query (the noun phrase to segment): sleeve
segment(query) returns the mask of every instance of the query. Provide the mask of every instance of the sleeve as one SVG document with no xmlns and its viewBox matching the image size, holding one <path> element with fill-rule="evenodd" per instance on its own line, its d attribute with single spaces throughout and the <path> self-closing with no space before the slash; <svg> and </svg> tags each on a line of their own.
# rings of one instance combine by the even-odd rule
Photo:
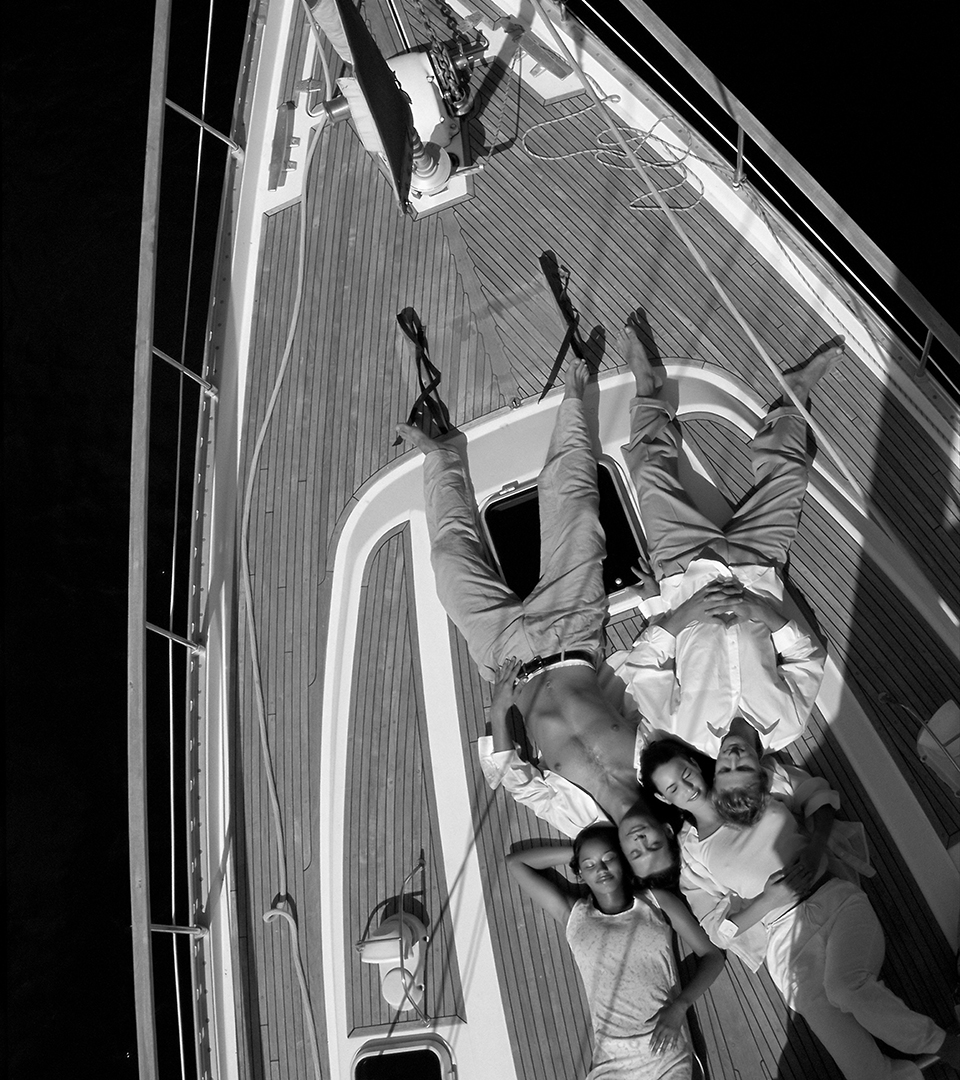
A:
<svg viewBox="0 0 960 1080">
<path fill-rule="evenodd" d="M 522 760 L 516 750 L 494 752 L 492 736 L 483 736 L 478 741 L 478 753 L 482 772 L 489 787 L 494 790 L 501 787 L 518 802 L 526 806 L 538 817 L 544 820 L 569 837 L 573 838 L 587 825 L 610 821 L 595 800 L 584 791 L 557 774 L 541 772 L 537 767 Z"/>
<path fill-rule="evenodd" d="M 769 748 L 775 750 L 791 744 L 802 731 L 812 711 L 823 679 L 826 650 L 810 630 L 794 618 L 772 634 L 773 644 L 778 656 L 778 673 L 789 701 L 787 715 L 783 716 Z"/>
<path fill-rule="evenodd" d="M 832 806 L 835 811 L 839 810 L 840 804 L 839 796 L 824 778 L 813 776 L 799 767 L 774 763 L 773 768 L 773 776 L 770 793 L 785 803 L 794 814 L 801 815 L 806 818 L 811 816 L 824 805 Z"/>
<path fill-rule="evenodd" d="M 754 972 L 763 965 L 767 946 L 767 933 L 762 923 L 757 923 L 741 932 L 728 917 L 744 908 L 744 902 L 736 893 L 726 892 L 713 881 L 706 869 L 692 853 L 682 846 L 681 857 L 680 888 L 692 911 L 710 940 L 717 946 L 736 955 Z"/>
<path fill-rule="evenodd" d="M 676 637 L 654 623 L 645 629 L 634 646 L 614 667 L 614 671 L 625 684 L 629 693 L 642 713 L 657 727 L 671 728 L 670 719 L 675 717 L 679 707 L 680 689 L 676 671 Z"/>
</svg>

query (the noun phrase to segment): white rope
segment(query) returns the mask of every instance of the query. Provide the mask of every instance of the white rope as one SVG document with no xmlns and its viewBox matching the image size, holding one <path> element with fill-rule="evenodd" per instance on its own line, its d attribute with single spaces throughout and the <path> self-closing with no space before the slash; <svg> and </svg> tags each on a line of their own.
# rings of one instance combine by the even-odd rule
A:
<svg viewBox="0 0 960 1080">
<path fill-rule="evenodd" d="M 648 130 L 618 124 L 605 128 L 596 135 L 594 147 L 557 154 L 549 154 L 532 150 L 526 141 L 534 133 L 591 112 L 599 104 L 620 101 L 619 95 L 603 95 L 596 89 L 596 99 L 588 105 L 576 111 L 538 123 L 527 129 L 521 139 L 521 147 L 530 158 L 545 162 L 555 162 L 584 156 L 591 157 L 599 167 L 629 172 L 635 172 L 634 162 L 645 143 L 657 143 L 670 157 L 659 154 L 660 159 L 647 160 L 645 164 L 650 168 L 674 171 L 680 175 L 676 182 L 658 186 L 655 191 L 662 196 L 671 192 L 683 190 L 684 185 L 694 189 L 694 200 L 686 205 L 674 205 L 669 208 L 675 212 L 689 212 L 698 206 L 705 194 L 701 179 L 684 164 L 688 158 L 717 166 L 693 154 L 689 146 L 679 145 L 655 133 L 658 127 L 672 118 L 685 132 L 686 128 L 676 115 L 663 116 Z M 662 209 L 652 190 L 637 195 L 628 205 L 629 209 L 640 211 L 658 211 Z"/>
<path fill-rule="evenodd" d="M 288 906 L 288 885 L 282 816 L 267 729 L 266 710 L 251 582 L 248 539 L 250 515 L 254 489 L 259 473 L 258 463 L 291 356 L 295 334 L 299 323 L 304 283 L 307 210 L 306 195 L 309 170 L 325 121 L 322 117 L 304 161 L 304 186 L 300 209 L 298 233 L 298 269 L 296 290 L 288 333 L 274 385 L 257 437 L 249 465 L 242 512 L 240 539 L 242 600 L 246 614 L 248 645 L 250 650 L 261 750 L 273 820 L 279 882 L 279 902 L 264 913 L 263 920 L 268 923 L 279 917 L 291 933 L 291 942 L 307 1032 L 309 1037 L 316 1080 L 322 1080 L 319 1038 L 300 950 L 297 922 Z"/>
<path fill-rule="evenodd" d="M 664 212 L 679 238 L 696 262 L 733 318 L 770 371 L 785 396 L 798 408 L 821 445 L 846 480 L 852 500 L 864 514 L 877 522 L 892 539 L 896 539 L 896 533 L 877 509 L 871 506 L 865 493 L 828 437 L 787 383 L 777 365 L 744 319 L 683 228 L 673 209 L 666 204 L 631 147 L 621 135 L 615 117 L 595 90 L 582 68 L 543 9 L 541 0 L 532 0 L 535 6 L 561 52 L 578 75 L 583 87 L 599 109 L 603 111 L 612 122 L 610 128 L 625 155 L 643 180 L 660 209 Z"/>
</svg>

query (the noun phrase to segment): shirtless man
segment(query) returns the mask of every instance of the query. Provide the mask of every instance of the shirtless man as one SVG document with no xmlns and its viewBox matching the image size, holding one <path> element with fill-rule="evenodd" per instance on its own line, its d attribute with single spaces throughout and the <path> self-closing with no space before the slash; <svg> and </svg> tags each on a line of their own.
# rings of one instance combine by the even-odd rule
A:
<svg viewBox="0 0 960 1080">
<path fill-rule="evenodd" d="M 399 424 L 397 434 L 424 453 L 424 493 L 433 564 L 440 601 L 464 637 L 483 677 L 496 684 L 491 719 L 493 738 L 480 741 L 481 765 L 490 787 L 504 786 L 512 796 L 571 837 L 596 820 L 622 821 L 641 796 L 636 774 L 638 730 L 605 697 L 597 672 L 602 660 L 602 628 L 608 612 L 601 568 L 606 543 L 599 521 L 596 465 L 581 403 L 589 375 L 585 362 L 577 360 L 566 371 L 565 388 L 545 464 L 538 479 L 541 529 L 541 578 L 531 594 L 522 602 L 491 567 L 479 530 L 477 513 L 459 452 L 442 438 L 434 441 L 413 425 Z M 521 760 L 507 729 L 507 715 L 512 704 L 522 713 L 529 740 L 539 749 L 541 768 Z M 671 862 L 653 817 L 643 842 L 650 874 Z"/>
<path fill-rule="evenodd" d="M 637 491 L 655 576 L 641 609 L 651 620 L 630 653 L 615 666 L 650 725 L 718 759 L 716 789 L 748 787 L 756 778 L 747 772 L 763 752 L 780 749 L 800 737 L 812 710 L 823 675 L 825 651 L 784 591 L 783 569 L 798 526 L 808 478 L 807 426 L 803 415 L 789 402 L 771 407 L 750 447 L 755 484 L 724 528 L 717 527 L 698 511 L 678 478 L 678 456 L 682 436 L 672 406 L 658 396 L 663 381 L 632 325 L 626 339 L 626 354 L 636 381 L 636 396 L 631 402 L 631 437 L 623 452 Z M 835 345 L 785 375 L 785 381 L 801 402 L 842 357 L 842 346 Z"/>
</svg>

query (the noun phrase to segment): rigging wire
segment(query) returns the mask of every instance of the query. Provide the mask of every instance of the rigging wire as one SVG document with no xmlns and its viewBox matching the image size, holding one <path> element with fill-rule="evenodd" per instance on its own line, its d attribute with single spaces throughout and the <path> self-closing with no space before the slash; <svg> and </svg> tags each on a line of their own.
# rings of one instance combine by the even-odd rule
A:
<svg viewBox="0 0 960 1080">
<path fill-rule="evenodd" d="M 298 328 L 303 297 L 306 256 L 307 181 L 314 153 L 319 145 L 325 117 L 321 116 L 320 123 L 313 129 L 314 137 L 307 150 L 304 163 L 304 184 L 298 224 L 298 263 L 297 284 L 286 341 L 271 394 L 257 436 L 249 464 L 242 511 L 240 538 L 242 600 L 246 616 L 248 644 L 250 651 L 261 750 L 273 820 L 279 882 L 277 902 L 262 915 L 267 924 L 278 918 L 288 927 L 306 1027 L 309 1038 L 316 1080 L 322 1079 L 319 1038 L 301 953 L 297 920 L 290 909 L 282 814 L 267 729 L 266 712 L 254 605 L 252 593 L 249 553 L 249 524 L 254 490 L 259 472 L 258 463 L 291 357 L 295 335 Z"/>
<path fill-rule="evenodd" d="M 541 0 L 532 1 L 561 52 L 577 73 L 582 85 L 595 104 L 611 121 L 610 129 L 620 147 L 648 188 L 650 193 L 716 292 L 718 296 L 772 375 L 786 397 L 797 407 L 848 485 L 848 493 L 861 512 L 880 526 L 890 539 L 897 543 L 895 531 L 882 513 L 870 503 L 864 491 L 829 438 L 786 382 L 780 370 L 707 265 L 705 260 L 684 229 L 675 212 L 662 198 L 646 170 L 620 132 L 619 126 L 604 101 L 593 88 L 590 80 L 543 9 Z"/>
<path fill-rule="evenodd" d="M 171 840 L 170 849 L 171 921 L 176 924 L 177 896 L 177 846 L 174 839 L 176 828 L 175 763 L 174 642 L 168 639 L 168 689 L 169 786 L 170 798 L 169 813 Z M 180 372 L 179 379 L 171 543 L 168 613 L 169 628 L 173 629 L 179 563 L 177 538 L 180 501 L 180 479 L 182 463 L 182 440 L 184 420 L 184 375 Z M 180 356 L 182 360 L 186 358 L 190 318 L 190 305 L 197 238 L 201 178 L 205 128 L 201 126 L 199 130 L 193 190 L 185 288 L 185 307 L 181 337 Z M 178 950 L 178 934 L 171 937 L 174 978 L 174 986 L 178 988 L 175 999 L 181 1078 L 185 1080 L 187 1074 L 182 1002 L 180 992 L 180 968 Z M 201 92 L 200 119 L 204 122 L 209 84 L 212 36 L 213 7 L 212 1 L 208 6 L 206 38 Z M 192 893 L 188 877 L 188 890 Z"/>
</svg>

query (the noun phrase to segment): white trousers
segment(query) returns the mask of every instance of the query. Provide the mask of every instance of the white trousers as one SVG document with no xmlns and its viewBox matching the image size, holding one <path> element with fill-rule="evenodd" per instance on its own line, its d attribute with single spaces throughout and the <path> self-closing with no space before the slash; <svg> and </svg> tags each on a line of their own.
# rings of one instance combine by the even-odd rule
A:
<svg viewBox="0 0 960 1080">
<path fill-rule="evenodd" d="M 835 879 L 768 927 L 767 970 L 789 1006 L 802 1015 L 848 1080 L 921 1080 L 922 1074 L 912 1062 L 884 1057 L 873 1036 L 906 1054 L 936 1053 L 946 1034 L 933 1020 L 912 1010 L 878 979 L 885 953 L 884 933 L 866 894 L 851 882 Z"/>
</svg>

